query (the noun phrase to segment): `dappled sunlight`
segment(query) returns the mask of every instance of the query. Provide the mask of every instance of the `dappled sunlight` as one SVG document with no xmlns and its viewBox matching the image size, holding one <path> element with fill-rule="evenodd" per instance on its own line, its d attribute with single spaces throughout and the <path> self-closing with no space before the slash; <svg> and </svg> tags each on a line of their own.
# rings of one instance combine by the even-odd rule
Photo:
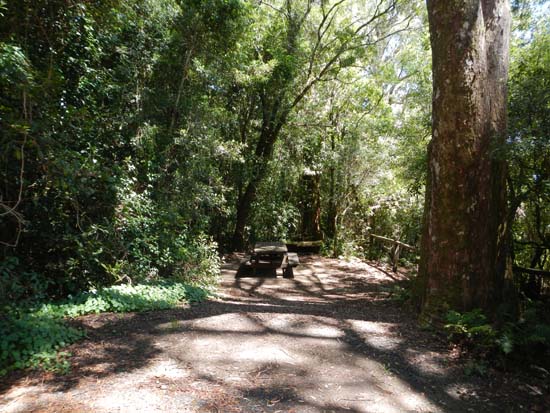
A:
<svg viewBox="0 0 550 413">
<path fill-rule="evenodd" d="M 476 387 L 470 383 L 464 382 L 458 382 L 450 384 L 446 387 L 445 392 L 452 398 L 456 400 L 460 400 L 472 395 L 476 398 L 476 393 L 475 391 Z"/>
<path fill-rule="evenodd" d="M 92 406 L 99 411 L 129 410 L 128 399 L 138 406 L 159 406 L 159 410 L 244 412 L 267 411 L 321 412 L 325 411 L 384 412 L 422 411 L 445 412 L 454 403 L 465 404 L 452 391 L 434 390 L 428 381 L 436 377 L 442 387 L 450 389 L 453 382 L 443 361 L 445 356 L 438 348 L 425 345 L 429 340 L 417 340 L 420 333 L 407 315 L 387 300 L 387 289 L 397 281 L 372 266 L 316 257 L 304 257 L 293 279 L 251 277 L 234 279 L 237 262 L 224 264 L 221 287 L 216 297 L 205 304 L 161 312 L 120 315 L 89 316 L 83 320 L 91 331 L 88 340 L 81 350 L 76 344 L 74 373 L 45 383 L 46 389 L 63 389 L 65 397 L 76 397 L 84 388 L 102 392 Z M 35 397 L 45 390 L 36 388 L 31 393 Z"/>
<path fill-rule="evenodd" d="M 412 349 L 408 348 L 405 353 L 405 358 L 409 364 L 413 366 L 420 375 L 425 376 L 444 376 L 447 370 L 445 364 L 446 360 L 444 356 L 439 353 L 431 351 L 420 351 L 416 349 Z"/>
<path fill-rule="evenodd" d="M 167 360 L 162 359 L 156 360 L 153 364 L 145 369 L 151 377 L 165 377 L 173 380 L 182 379 L 189 376 L 190 372 L 186 369 L 181 367 L 179 363 L 172 359 Z"/>
<path fill-rule="evenodd" d="M 397 349 L 403 340 L 395 335 L 392 331 L 396 330 L 397 325 L 389 323 L 379 323 L 357 320 L 348 320 L 348 324 L 353 328 L 356 333 L 370 345 L 377 349 L 386 350 L 390 350 Z"/>
<path fill-rule="evenodd" d="M 205 328 L 189 327 L 187 338 L 183 344 L 187 351 L 182 354 L 173 349 L 167 348 L 166 353 L 185 365 L 192 364 L 195 378 L 220 383 L 227 392 L 237 391 L 250 396 L 264 397 L 272 388 L 285 389 L 272 394 L 314 404 L 339 406 L 354 409 L 359 412 L 396 412 L 419 408 L 439 411 L 420 393 L 416 392 L 397 376 L 388 371 L 384 364 L 356 352 L 350 352 L 349 344 L 344 340 L 345 332 L 341 327 L 349 327 L 348 323 L 341 325 L 335 319 L 323 317 L 303 318 L 293 322 L 292 314 L 281 314 L 277 317 L 267 317 L 261 313 L 248 313 L 245 318 L 249 321 L 241 325 L 242 329 L 227 326 L 226 315 L 216 316 L 203 320 Z M 383 334 L 391 328 L 391 324 L 383 324 L 354 322 L 365 335 Z M 221 335 L 233 345 L 229 347 L 215 346 Z M 250 318 L 258 324 L 250 330 Z M 251 384 L 258 386 L 254 391 L 247 390 Z M 202 355 L 207 352 L 209 356 L 206 361 Z M 289 335 L 293 342 L 289 346 Z"/>
<path fill-rule="evenodd" d="M 343 334 L 336 326 L 318 325 L 308 325 L 303 328 L 303 333 L 309 336 L 319 338 L 327 338 L 334 339 L 343 336 Z"/>
<path fill-rule="evenodd" d="M 168 400 L 164 400 L 164 398 L 159 395 L 155 388 L 149 388 L 145 386 L 144 387 L 134 391 L 129 391 L 121 392 L 118 387 L 114 387 L 105 389 L 101 392 L 99 397 L 94 402 L 94 408 L 106 411 L 118 411 L 130 409 L 134 411 L 146 412 L 154 406 L 162 406 L 167 407 L 171 404 L 175 408 L 173 401 L 168 405 L 167 404 Z M 136 410 L 136 406 L 140 406 Z"/>
<path fill-rule="evenodd" d="M 0 0 L 0 413 L 103 413 L 148 412 L 209 413 L 413 413 L 550 411 L 550 0 L 481 1 L 385 0 Z"/>
<path fill-rule="evenodd" d="M 223 333 L 240 332 L 245 332 L 252 333 L 264 331 L 266 329 L 257 323 L 252 319 L 248 317 L 242 317 L 238 318 L 234 317 L 235 313 L 230 313 L 226 314 L 222 314 L 214 317 L 206 317 L 201 320 L 201 330 L 206 331 L 210 330 L 214 331 L 221 325 L 223 325 Z M 167 323 L 160 326 L 168 329 L 167 333 L 170 333 L 170 329 L 174 329 L 179 327 L 174 327 L 173 323 Z M 182 328 L 193 330 L 193 325 L 189 326 L 186 324 L 191 322 L 183 322 Z"/>
<path fill-rule="evenodd" d="M 333 302 L 338 300 L 361 299 L 376 299 L 381 298 L 381 285 L 392 283 L 396 281 L 368 263 L 356 264 L 334 259 L 315 260 L 307 256 L 302 258 L 301 264 L 295 271 L 296 277 L 291 279 L 260 277 L 245 277 L 233 280 L 235 269 L 227 265 L 224 268 L 223 274 L 225 286 L 230 288 L 229 294 L 242 297 L 255 296 L 277 298 L 287 301 L 305 300 L 309 302 Z"/>
</svg>

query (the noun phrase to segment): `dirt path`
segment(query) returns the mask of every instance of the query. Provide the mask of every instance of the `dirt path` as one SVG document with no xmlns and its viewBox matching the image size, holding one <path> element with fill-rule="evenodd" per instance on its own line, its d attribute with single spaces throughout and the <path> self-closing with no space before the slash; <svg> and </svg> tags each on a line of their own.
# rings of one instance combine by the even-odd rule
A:
<svg viewBox="0 0 550 413">
<path fill-rule="evenodd" d="M 72 372 L 64 377 L 39 372 L 24 376 L 20 373 L 9 376 L 0 388 L 0 412 L 331 412 L 482 412 L 545 411 L 543 397 L 529 397 L 528 390 L 517 389 L 504 378 L 500 380 L 486 380 L 464 377 L 444 344 L 429 333 L 418 329 L 413 316 L 388 298 L 391 285 L 401 277 L 365 263 L 350 263 L 313 256 L 302 258 L 294 279 L 270 278 L 246 278 L 235 280 L 236 261 L 224 265 L 222 286 L 219 298 L 200 305 L 161 312 L 119 315 L 113 314 L 83 317 L 82 322 L 90 332 L 88 340 L 73 345 L 70 350 L 74 355 Z"/>
</svg>

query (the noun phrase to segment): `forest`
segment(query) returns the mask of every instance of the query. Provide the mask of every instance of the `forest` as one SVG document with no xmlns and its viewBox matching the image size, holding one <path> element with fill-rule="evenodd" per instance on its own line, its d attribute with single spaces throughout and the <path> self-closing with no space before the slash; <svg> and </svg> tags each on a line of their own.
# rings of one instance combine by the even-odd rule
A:
<svg viewBox="0 0 550 413">
<path fill-rule="evenodd" d="M 128 323 L 151 323 L 148 314 L 166 314 L 167 329 L 186 335 L 185 319 L 254 310 L 218 310 L 212 308 L 235 288 L 293 314 L 291 294 L 305 294 L 300 314 L 320 315 L 305 304 L 337 295 L 322 278 L 314 289 L 309 283 L 317 265 L 378 269 L 388 278 L 374 288 L 391 310 L 372 310 L 410 316 L 419 334 L 431 334 L 459 358 L 468 377 L 512 377 L 528 390 L 509 411 L 544 411 L 550 404 L 550 31 L 550 2 L 537 0 L 462 0 L 457 2 L 401 0 L 0 0 L 0 382 L 0 398 L 26 374 L 85 375 L 65 348 L 110 340 L 109 332 L 137 330 L 101 314 L 128 314 Z M 293 280 L 270 279 L 250 288 L 256 278 L 234 279 L 236 265 L 261 241 L 278 241 L 298 248 L 300 260 Z M 372 410 L 353 404 L 296 405 L 293 397 L 264 389 L 255 396 L 265 407 L 223 405 L 206 397 L 203 408 L 176 411 L 410 411 L 405 403 Z M 361 277 L 346 285 L 352 270 L 326 276 L 350 288 L 333 305 L 345 308 L 337 320 L 367 318 L 345 316 L 347 310 L 363 314 L 376 303 Z M 434 395 L 421 411 L 466 411 L 465 399 Z M 105 324 L 106 338 L 95 338 L 95 323 Z M 493 409 L 466 397 L 473 411 Z M 105 411 L 85 405 L 66 411 Z M 393 377 L 406 375 L 398 362 Z M 420 379 L 408 383 L 421 393 Z M 353 347 L 359 338 L 344 336 Z M 192 311 L 180 317 L 169 311 Z"/>
</svg>

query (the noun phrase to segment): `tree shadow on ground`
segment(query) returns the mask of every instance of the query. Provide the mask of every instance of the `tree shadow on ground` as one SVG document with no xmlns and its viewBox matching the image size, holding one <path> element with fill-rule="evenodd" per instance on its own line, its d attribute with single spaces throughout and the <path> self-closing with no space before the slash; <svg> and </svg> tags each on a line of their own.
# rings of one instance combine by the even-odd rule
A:
<svg viewBox="0 0 550 413">
<path fill-rule="evenodd" d="M 117 375 L 142 371 L 160 360 L 173 360 L 186 372 L 188 381 L 197 381 L 221 389 L 218 399 L 202 395 L 204 409 L 223 407 L 229 412 L 228 400 L 240 400 L 234 411 L 261 412 L 290 411 L 303 412 L 339 411 L 354 412 L 370 411 L 368 405 L 388 406 L 388 411 L 415 411 L 417 405 L 430 406 L 428 411 L 460 412 L 483 407 L 484 411 L 515 411 L 513 407 L 492 406 L 489 394 L 478 391 L 477 396 L 459 395 L 455 389 L 474 386 L 489 391 L 480 380 L 463 378 L 446 365 L 445 346 L 429 332 L 419 330 L 412 314 L 387 299 L 384 288 L 395 282 L 371 267 L 351 272 L 337 261 L 308 256 L 296 273 L 296 279 L 266 278 L 232 279 L 238 263 L 230 263 L 224 267 L 223 289 L 219 298 L 196 306 L 188 306 L 171 310 L 132 314 L 107 314 L 83 317 L 76 322 L 88 330 L 88 339 L 69 348 L 74 353 L 72 373 L 62 376 L 14 373 L 4 379 L 0 392 L 28 380 L 39 380 L 55 391 L 66 392 L 91 380 L 107 379 Z"/>
</svg>

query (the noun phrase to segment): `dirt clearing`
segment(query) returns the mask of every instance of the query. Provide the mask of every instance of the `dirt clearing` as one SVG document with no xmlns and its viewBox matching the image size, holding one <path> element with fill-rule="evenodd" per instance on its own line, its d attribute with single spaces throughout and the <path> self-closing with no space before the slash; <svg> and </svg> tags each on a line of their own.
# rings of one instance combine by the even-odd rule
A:
<svg viewBox="0 0 550 413">
<path fill-rule="evenodd" d="M 89 331 L 89 338 L 71 346 L 73 368 L 69 374 L 60 376 L 47 373 L 16 373 L 4 378 L 0 388 L 0 412 L 348 412 L 482 412 L 548 411 L 547 389 L 538 384 L 518 385 L 517 380 L 498 373 L 490 378 L 466 377 L 446 344 L 432 333 L 420 330 L 412 313 L 391 300 L 392 285 L 404 278 L 374 264 L 310 256 L 300 258 L 302 263 L 296 270 L 294 279 L 272 278 L 234 278 L 239 258 L 224 264 L 219 297 L 199 305 L 171 310 L 136 314 L 107 314 L 83 317 L 79 320 Z"/>
</svg>

